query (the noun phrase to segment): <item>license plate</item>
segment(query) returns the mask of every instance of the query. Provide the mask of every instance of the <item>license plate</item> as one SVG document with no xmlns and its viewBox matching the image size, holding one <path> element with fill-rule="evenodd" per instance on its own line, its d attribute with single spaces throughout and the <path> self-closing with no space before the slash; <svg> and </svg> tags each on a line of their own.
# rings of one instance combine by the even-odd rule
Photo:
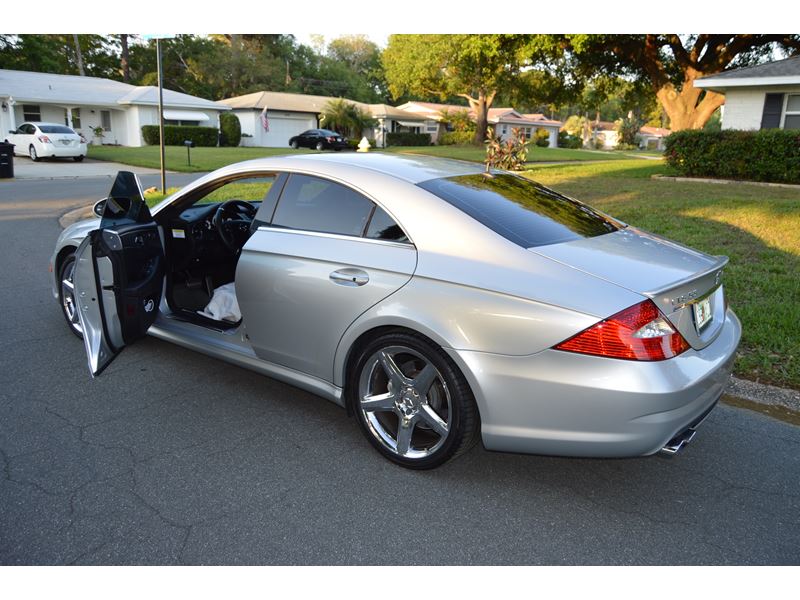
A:
<svg viewBox="0 0 800 600">
<path fill-rule="evenodd" d="M 694 317 L 696 326 L 699 332 L 707 326 L 712 319 L 712 315 L 710 303 L 710 298 L 706 298 L 697 302 L 693 305 Z"/>
<path fill-rule="evenodd" d="M 64 145 L 69 145 L 71 144 L 71 140 L 63 139 L 62 138 L 61 143 Z"/>
</svg>

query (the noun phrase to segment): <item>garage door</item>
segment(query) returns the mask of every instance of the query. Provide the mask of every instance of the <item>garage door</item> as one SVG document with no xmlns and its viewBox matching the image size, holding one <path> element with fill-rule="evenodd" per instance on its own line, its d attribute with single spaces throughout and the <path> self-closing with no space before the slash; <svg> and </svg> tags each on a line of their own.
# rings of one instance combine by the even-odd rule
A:
<svg viewBox="0 0 800 600">
<path fill-rule="evenodd" d="M 316 117 L 312 115 L 300 117 L 290 117 L 270 114 L 269 119 L 269 132 L 264 132 L 262 144 L 267 147 L 288 147 L 288 143 L 290 138 L 310 129 L 316 128 Z M 260 126 L 259 122 L 256 126 Z"/>
</svg>

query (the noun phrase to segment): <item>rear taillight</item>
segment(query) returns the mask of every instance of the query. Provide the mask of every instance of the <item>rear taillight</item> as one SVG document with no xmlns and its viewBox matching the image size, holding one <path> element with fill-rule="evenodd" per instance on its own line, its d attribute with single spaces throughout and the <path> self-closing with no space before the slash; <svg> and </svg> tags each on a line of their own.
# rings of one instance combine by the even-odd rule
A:
<svg viewBox="0 0 800 600">
<path fill-rule="evenodd" d="M 84 144 L 88 143 L 86 138 L 81 134 L 79 134 L 80 140 L 81 143 Z"/>
<path fill-rule="evenodd" d="M 38 138 L 37 139 L 42 143 L 50 144 L 52 142 L 51 141 L 48 136 L 42 135 L 43 136 L 38 136 Z"/>
<path fill-rule="evenodd" d="M 332 137 L 326 137 L 326 140 L 329 142 L 333 142 L 334 140 L 334 138 Z"/>
<path fill-rule="evenodd" d="M 663 314 L 651 300 L 646 300 L 606 319 L 588 328 L 554 347 L 558 350 L 621 359 L 647 361 L 659 361 L 677 356 L 688 349 L 689 345 L 680 333 L 676 331 Z"/>
</svg>

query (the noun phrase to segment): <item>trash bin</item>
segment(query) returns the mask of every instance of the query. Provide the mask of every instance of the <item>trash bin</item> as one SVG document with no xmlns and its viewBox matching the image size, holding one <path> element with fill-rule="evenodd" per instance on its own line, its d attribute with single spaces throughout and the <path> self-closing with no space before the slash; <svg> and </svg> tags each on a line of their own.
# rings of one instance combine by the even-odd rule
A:
<svg viewBox="0 0 800 600">
<path fill-rule="evenodd" d="M 14 176 L 13 160 L 14 154 L 13 155 L 14 144 L 4 142 L 0 142 L 0 178 L 13 178 Z"/>
</svg>

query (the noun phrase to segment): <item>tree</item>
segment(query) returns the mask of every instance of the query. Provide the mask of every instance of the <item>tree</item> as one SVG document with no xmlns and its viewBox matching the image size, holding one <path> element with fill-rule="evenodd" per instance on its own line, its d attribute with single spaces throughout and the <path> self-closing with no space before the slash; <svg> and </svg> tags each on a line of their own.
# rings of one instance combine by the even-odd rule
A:
<svg viewBox="0 0 800 600">
<path fill-rule="evenodd" d="M 331 129 L 347 137 L 358 137 L 362 135 L 364 129 L 374 125 L 374 120 L 371 115 L 356 105 L 341 98 L 337 98 L 329 101 L 323 110 L 320 120 L 322 125 L 327 129 Z"/>
<path fill-rule="evenodd" d="M 382 59 L 390 92 L 395 98 L 404 94 L 435 95 L 442 100 L 452 96 L 462 97 L 467 100 L 475 116 L 476 128 L 474 143 L 482 145 L 487 133 L 488 110 L 499 92 L 509 92 L 519 84 L 518 75 L 521 68 L 526 35 L 490 35 L 396 34 L 390 36 L 388 46 L 383 52 Z"/>
<path fill-rule="evenodd" d="M 720 94 L 695 87 L 694 82 L 697 78 L 714 74 L 726 69 L 750 65 L 769 57 L 776 48 L 789 52 L 800 52 L 800 34 L 699 34 L 683 35 L 673 34 L 609 35 L 581 34 L 579 35 L 532 36 L 531 49 L 538 51 L 543 46 L 549 48 L 560 47 L 564 53 L 564 62 L 574 81 L 589 81 L 598 74 L 618 75 L 646 82 L 668 115 L 672 130 L 701 128 L 724 102 L 724 97 Z"/>
</svg>

